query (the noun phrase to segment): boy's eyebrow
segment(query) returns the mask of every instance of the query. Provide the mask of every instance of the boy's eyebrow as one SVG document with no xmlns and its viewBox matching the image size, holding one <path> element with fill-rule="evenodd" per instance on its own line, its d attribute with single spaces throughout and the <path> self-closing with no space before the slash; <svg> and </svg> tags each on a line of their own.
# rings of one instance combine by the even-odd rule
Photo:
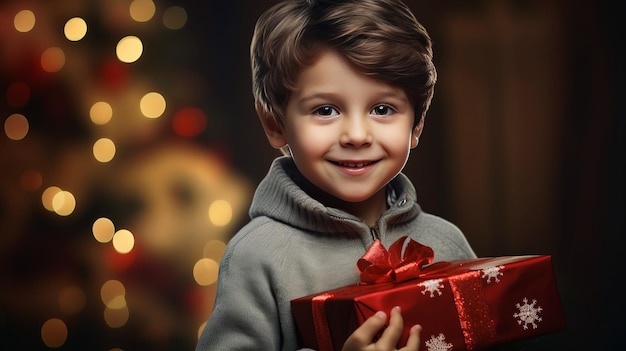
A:
<svg viewBox="0 0 626 351">
<path fill-rule="evenodd" d="M 298 99 L 298 103 L 300 103 L 300 104 L 309 102 L 310 100 L 321 99 L 325 100 L 334 98 L 339 94 L 335 93 L 315 93 L 307 95 L 306 95 L 301 98 Z"/>
<path fill-rule="evenodd" d="M 298 103 L 301 104 L 309 102 L 311 100 L 320 99 L 324 100 L 336 98 L 338 96 L 342 93 L 328 92 L 319 92 L 303 96 L 302 98 L 297 99 Z M 391 98 L 400 100 L 404 102 L 408 102 L 409 101 L 406 96 L 401 90 L 399 92 L 391 90 L 380 94 L 376 95 L 376 99 L 382 99 Z"/>
</svg>

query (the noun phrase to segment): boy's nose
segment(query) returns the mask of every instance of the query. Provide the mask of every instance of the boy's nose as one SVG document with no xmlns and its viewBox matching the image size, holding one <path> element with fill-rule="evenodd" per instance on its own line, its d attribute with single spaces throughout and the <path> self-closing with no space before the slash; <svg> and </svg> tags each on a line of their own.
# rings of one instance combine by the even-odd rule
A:
<svg viewBox="0 0 626 351">
<path fill-rule="evenodd" d="M 342 132 L 340 138 L 340 143 L 345 146 L 358 147 L 371 144 L 373 139 L 371 131 L 371 127 L 366 118 L 362 117 L 350 117 L 344 119 L 342 125 Z"/>
</svg>

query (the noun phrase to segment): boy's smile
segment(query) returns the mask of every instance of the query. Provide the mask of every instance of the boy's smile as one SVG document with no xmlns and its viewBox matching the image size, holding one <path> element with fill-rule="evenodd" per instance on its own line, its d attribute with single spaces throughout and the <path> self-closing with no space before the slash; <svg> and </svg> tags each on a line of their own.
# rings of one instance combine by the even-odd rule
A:
<svg viewBox="0 0 626 351">
<path fill-rule="evenodd" d="M 363 214 L 354 213 L 354 208 L 373 207 L 379 209 L 386 204 L 384 186 L 401 171 L 407 160 L 411 149 L 417 145 L 422 126 L 421 122 L 414 128 L 414 110 L 403 90 L 372 79 L 357 71 L 336 51 L 326 50 L 309 66 L 305 67 L 298 77 L 295 90 L 291 94 L 281 127 L 266 117 L 261 117 L 270 142 L 275 147 L 288 145 L 292 156 L 300 172 L 315 186 L 344 203 L 343 209 L 352 208 L 352 213 L 358 216 Z"/>
<path fill-rule="evenodd" d="M 353 175 L 359 175 L 364 173 L 376 163 L 376 161 L 356 161 L 352 162 L 348 161 L 338 161 L 335 162 L 340 169 L 348 174 Z"/>
</svg>

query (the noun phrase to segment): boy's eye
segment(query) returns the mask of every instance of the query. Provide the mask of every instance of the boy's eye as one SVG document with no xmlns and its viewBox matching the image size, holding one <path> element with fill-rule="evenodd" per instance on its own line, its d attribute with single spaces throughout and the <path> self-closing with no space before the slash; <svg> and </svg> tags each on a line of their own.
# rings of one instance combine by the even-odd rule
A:
<svg viewBox="0 0 626 351">
<path fill-rule="evenodd" d="M 317 108 L 314 112 L 314 114 L 322 116 L 334 116 L 338 114 L 338 112 L 334 107 L 327 105 Z"/>
<path fill-rule="evenodd" d="M 377 115 L 389 115 L 393 113 L 394 111 L 395 110 L 391 107 L 387 105 L 376 105 L 372 111 L 372 114 Z"/>
</svg>

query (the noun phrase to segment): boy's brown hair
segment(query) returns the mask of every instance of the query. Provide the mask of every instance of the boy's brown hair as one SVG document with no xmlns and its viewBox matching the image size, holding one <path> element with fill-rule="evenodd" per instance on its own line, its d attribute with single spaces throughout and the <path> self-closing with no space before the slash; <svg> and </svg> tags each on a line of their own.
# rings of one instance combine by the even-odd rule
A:
<svg viewBox="0 0 626 351">
<path fill-rule="evenodd" d="M 330 48 L 338 51 L 360 72 L 378 81 L 403 89 L 415 109 L 415 125 L 423 118 L 430 105 L 436 80 L 436 71 L 432 59 L 432 43 L 427 31 L 416 19 L 408 7 L 399 0 L 287 0 L 275 5 L 264 13 L 257 21 L 250 49 L 254 98 L 258 109 L 269 116 L 273 116 L 281 126 L 287 103 L 299 74 L 303 68 L 311 64 L 323 49 Z"/>
</svg>

